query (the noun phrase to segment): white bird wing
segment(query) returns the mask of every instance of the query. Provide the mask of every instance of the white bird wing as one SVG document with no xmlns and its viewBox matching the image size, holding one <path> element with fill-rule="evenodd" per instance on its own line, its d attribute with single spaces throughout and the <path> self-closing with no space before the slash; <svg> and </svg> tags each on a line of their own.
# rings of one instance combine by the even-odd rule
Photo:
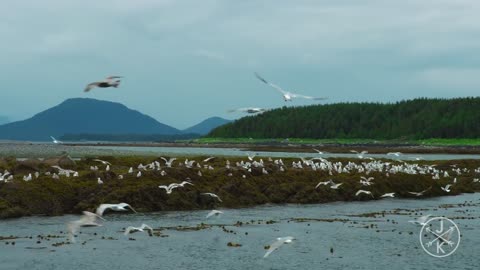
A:
<svg viewBox="0 0 480 270">
<path fill-rule="evenodd" d="M 88 84 L 84 90 L 84 92 L 88 92 L 92 89 L 96 87 L 98 87 L 98 85 L 102 82 L 93 82 L 89 84 Z"/>
<path fill-rule="evenodd" d="M 98 216 L 102 216 L 105 210 L 111 208 L 112 206 L 112 204 L 102 204 L 96 209 L 96 213 Z"/>
<path fill-rule="evenodd" d="M 94 159 L 94 161 L 101 162 L 103 164 L 107 165 L 111 165 L 111 163 L 110 162 L 98 159 Z"/>
<path fill-rule="evenodd" d="M 267 81 L 263 78 L 257 73 L 256 72 L 254 73 L 257 78 L 266 84 L 274 88 L 278 91 L 284 95 L 287 94 L 292 94 L 284 90 L 280 87 L 274 84 Z"/>
<path fill-rule="evenodd" d="M 222 214 L 223 212 L 217 210 L 213 210 L 211 211 L 207 214 L 206 218 L 208 218 L 214 215 L 218 214 Z"/>
<path fill-rule="evenodd" d="M 215 159 L 215 157 L 210 157 L 205 159 L 204 158 L 203 162 L 209 162 L 211 160 Z"/>
<path fill-rule="evenodd" d="M 138 228 L 132 226 L 128 226 L 130 227 L 127 227 L 124 233 L 124 235 L 128 235 L 129 234 L 133 231 L 136 232 L 134 231 L 138 231 Z"/>
<path fill-rule="evenodd" d="M 109 80 L 123 78 L 123 76 L 109 76 L 105 78 L 105 80 Z"/>
<path fill-rule="evenodd" d="M 284 241 L 280 240 L 277 240 L 277 241 L 271 244 L 269 249 L 267 251 L 263 257 L 264 258 L 268 257 L 270 254 L 284 244 Z"/>
<path fill-rule="evenodd" d="M 124 208 L 127 207 L 131 209 L 133 212 L 137 213 L 137 211 L 130 205 L 126 203 L 121 203 L 118 205 Z"/>
<path fill-rule="evenodd" d="M 286 242 L 291 242 L 294 238 L 290 236 L 286 236 L 288 237 L 277 238 L 277 241 L 276 241 L 270 245 L 270 247 L 267 251 L 263 257 L 264 258 L 268 257 L 270 254 L 281 246 Z"/>
<path fill-rule="evenodd" d="M 329 98 L 324 97 L 315 97 L 309 96 L 298 94 L 287 92 L 287 94 L 288 94 L 293 98 L 301 98 L 315 100 L 325 100 Z"/>
<path fill-rule="evenodd" d="M 146 229 L 152 232 L 153 232 L 153 228 L 146 224 L 142 224 L 140 228 L 144 230 Z"/>
</svg>

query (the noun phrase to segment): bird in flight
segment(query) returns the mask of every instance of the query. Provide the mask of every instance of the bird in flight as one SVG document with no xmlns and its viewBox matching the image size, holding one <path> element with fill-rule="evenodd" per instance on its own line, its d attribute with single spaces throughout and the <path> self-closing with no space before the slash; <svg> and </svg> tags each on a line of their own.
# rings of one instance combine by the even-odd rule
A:
<svg viewBox="0 0 480 270">
<path fill-rule="evenodd" d="M 407 192 L 410 194 L 417 196 L 417 197 L 422 196 L 423 196 L 423 194 L 431 189 L 432 187 L 430 186 L 429 188 L 420 192 Z"/>
<path fill-rule="evenodd" d="M 145 224 L 142 224 L 141 227 L 136 227 L 130 226 L 125 229 L 124 235 L 126 235 L 137 232 L 145 232 L 143 231 L 147 230 L 150 236 L 151 235 L 153 234 L 153 228 Z"/>
<path fill-rule="evenodd" d="M 61 144 L 64 143 L 56 139 L 52 136 L 49 137 L 51 138 L 53 143 L 56 144 Z"/>
<path fill-rule="evenodd" d="M 84 90 L 84 92 L 88 92 L 97 87 L 102 88 L 115 87 L 116 89 L 119 85 L 121 81 L 116 79 L 122 78 L 122 76 L 108 76 L 110 77 L 106 77 L 104 80 L 95 82 L 89 83 Z"/>
<path fill-rule="evenodd" d="M 274 84 L 267 81 L 263 78 L 257 73 L 256 72 L 254 73 L 257 78 L 264 83 L 274 88 L 281 93 L 285 101 L 292 101 L 293 98 L 301 98 L 313 100 L 324 100 L 328 98 L 323 97 L 314 97 L 302 95 L 286 91 L 280 87 Z"/>
<path fill-rule="evenodd" d="M 253 107 L 248 107 L 244 108 L 240 108 L 227 111 L 230 113 L 235 112 L 242 112 L 246 113 L 251 114 L 261 113 L 266 111 L 266 109 Z"/>
<path fill-rule="evenodd" d="M 125 208 L 130 208 L 132 211 L 136 213 L 136 212 L 129 204 L 125 203 L 121 203 L 117 204 L 102 204 L 96 209 L 96 213 L 98 216 L 102 216 L 105 211 L 105 210 L 109 209 L 115 211 L 127 211 L 129 210 Z"/>
<path fill-rule="evenodd" d="M 431 215 L 432 214 L 427 214 L 429 215 L 425 215 L 421 217 L 417 218 L 413 220 L 409 220 L 408 222 L 415 224 L 421 225 L 422 226 L 426 224 L 429 219 Z"/>
<path fill-rule="evenodd" d="M 287 243 L 287 244 L 292 243 L 295 238 L 291 236 L 286 236 L 288 237 L 281 237 L 277 238 L 275 242 L 270 245 L 269 248 L 263 257 L 264 258 L 268 257 L 271 253 L 280 247 L 284 244 Z"/>
<path fill-rule="evenodd" d="M 212 210 L 207 214 L 206 218 L 208 218 L 212 216 L 217 216 L 221 214 L 223 214 L 223 212 L 218 210 Z"/>
<path fill-rule="evenodd" d="M 83 213 L 82 217 L 78 220 L 67 223 L 67 229 L 69 233 L 71 242 L 75 242 L 75 235 L 78 231 L 80 227 L 95 227 L 102 226 L 102 224 L 97 222 L 97 218 L 98 219 L 104 220 L 100 215 L 86 211 L 83 211 Z"/>
</svg>

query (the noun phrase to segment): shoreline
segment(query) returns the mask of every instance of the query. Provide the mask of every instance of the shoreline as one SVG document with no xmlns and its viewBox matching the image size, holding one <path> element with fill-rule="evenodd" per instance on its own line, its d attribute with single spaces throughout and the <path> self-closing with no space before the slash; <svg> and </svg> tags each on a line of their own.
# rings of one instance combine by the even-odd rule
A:
<svg viewBox="0 0 480 270">
<path fill-rule="evenodd" d="M 263 143 L 185 143 L 173 142 L 171 143 L 66 143 L 62 145 L 69 146 L 129 147 L 171 147 L 186 148 L 190 147 L 195 148 L 237 148 L 246 151 L 286 152 L 316 153 L 313 148 L 326 152 L 333 153 L 350 153 L 351 148 L 360 151 L 367 151 L 372 154 L 385 154 L 389 152 L 399 152 L 411 154 L 480 154 L 480 146 L 432 146 L 412 144 L 377 144 L 363 143 L 341 144 L 307 144 Z"/>
<path fill-rule="evenodd" d="M 383 194 L 394 192 L 396 198 L 422 198 L 480 192 L 480 182 L 471 181 L 478 175 L 474 170 L 480 167 L 480 160 L 422 161 L 417 165 L 413 163 L 374 161 L 360 159 L 331 158 L 323 164 L 317 163 L 322 167 L 341 163 L 350 168 L 347 173 L 321 169 L 314 170 L 306 166 L 300 169 L 292 167 L 292 162 L 301 162 L 295 158 L 282 159 L 285 165 L 280 166 L 266 159 L 264 167 L 251 167 L 250 170 L 235 166 L 235 162 L 241 162 L 243 158 L 229 158 L 231 168 L 226 168 L 226 158 L 219 157 L 207 162 L 200 162 L 207 157 L 196 157 L 178 158 L 173 167 L 169 169 L 163 161 L 154 157 L 99 157 L 113 164 L 107 172 L 106 166 L 89 157 L 76 161 L 64 157 L 41 160 L 32 159 L 21 161 L 10 159 L 0 159 L 0 171 L 9 170 L 15 177 L 8 183 L 0 182 L 0 219 L 36 215 L 53 216 L 67 214 L 77 214 L 83 211 L 95 211 L 96 207 L 102 203 L 129 203 L 139 212 L 152 212 L 168 210 L 203 210 L 219 208 L 241 208 L 269 204 L 314 204 L 341 201 L 354 201 L 379 200 Z M 424 171 L 434 164 L 436 170 L 452 174 L 436 180 L 428 173 L 409 174 L 408 170 Z M 393 170 L 403 166 L 406 171 L 397 173 L 374 170 L 366 174 L 363 167 L 378 166 L 379 162 Z M 158 187 L 188 180 L 193 184 L 174 189 L 170 195 Z M 58 170 L 52 167 L 57 165 L 62 168 L 77 171 L 78 177 L 60 175 L 58 179 L 53 179 L 52 174 L 58 174 Z M 138 164 L 150 164 L 156 161 L 161 164 L 159 169 L 137 169 Z M 338 189 L 334 189 L 328 184 L 315 188 L 319 182 L 331 180 L 342 184 Z M 200 167 L 187 168 L 184 164 L 185 159 L 199 161 Z M 23 178 L 36 171 L 40 172 L 39 178 L 24 182 Z M 374 177 L 372 183 L 367 186 L 360 183 L 361 177 Z M 371 191 L 371 195 L 354 195 L 360 189 Z M 201 193 L 216 193 L 222 200 L 207 196 Z M 445 192 L 441 187 L 451 184 L 451 192 Z M 422 196 L 416 196 L 409 193 L 425 191 Z M 454 176 L 455 168 L 461 169 L 463 173 Z M 97 166 L 99 170 L 91 171 L 90 166 Z M 128 174 L 130 166 L 134 169 L 134 173 Z M 102 180 L 103 184 L 98 184 L 98 178 Z M 142 176 L 136 177 L 140 170 Z"/>
</svg>

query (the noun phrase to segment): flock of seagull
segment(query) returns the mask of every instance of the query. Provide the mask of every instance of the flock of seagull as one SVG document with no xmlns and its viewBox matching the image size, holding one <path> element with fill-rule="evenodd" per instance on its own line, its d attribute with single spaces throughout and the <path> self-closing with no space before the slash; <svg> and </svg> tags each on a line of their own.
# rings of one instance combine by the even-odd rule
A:
<svg viewBox="0 0 480 270">
<path fill-rule="evenodd" d="M 313 100 L 326 100 L 326 97 L 314 97 L 300 94 L 291 92 L 285 90 L 279 86 L 266 80 L 262 77 L 256 72 L 254 74 L 257 79 L 278 91 L 282 96 L 283 100 L 286 102 L 291 101 L 294 99 L 299 98 Z M 84 92 L 89 92 L 95 88 L 111 88 L 109 87 L 117 88 L 119 87 L 121 80 L 118 80 L 123 76 L 109 76 L 102 80 L 90 83 L 85 87 Z M 264 113 L 267 109 L 255 107 L 244 107 L 246 108 L 241 108 L 229 110 L 228 112 L 241 112 L 251 114 Z M 54 141 L 56 140 L 52 138 Z"/>
<path fill-rule="evenodd" d="M 357 152 L 360 162 L 352 162 L 330 161 L 321 157 L 321 151 L 314 149 L 318 153 L 318 157 L 307 159 L 301 158 L 297 161 L 293 160 L 290 167 L 280 158 L 275 160 L 269 157 L 265 160 L 252 154 L 248 154 L 247 160 L 241 160 L 234 163 L 226 159 L 224 166 L 226 175 L 231 177 L 233 172 L 241 172 L 244 179 L 255 169 L 261 169 L 262 174 L 280 173 L 289 170 L 309 170 L 327 172 L 333 179 L 336 175 L 358 173 L 366 175 L 360 177 L 359 183 L 363 188 L 356 191 L 355 196 L 359 197 L 366 196 L 373 198 L 395 198 L 395 191 L 376 196 L 367 188 L 375 184 L 375 179 L 368 174 L 375 173 L 382 173 L 387 177 L 393 174 L 401 173 L 411 175 L 429 175 L 435 180 L 442 178 L 450 179 L 452 181 L 441 189 L 448 194 L 457 182 L 456 176 L 469 173 L 471 169 L 461 168 L 454 164 L 448 169 L 437 169 L 435 165 L 422 165 L 404 162 L 393 162 L 373 159 L 367 156 L 367 151 Z M 135 174 L 137 179 L 142 177 L 142 172 L 153 170 L 160 171 L 162 176 L 166 175 L 164 168 L 182 167 L 197 171 L 200 177 L 202 170 L 216 170 L 209 162 L 217 157 L 210 157 L 198 162 L 187 158 L 182 162 L 176 158 L 168 158 L 161 157 L 159 161 L 155 161 L 145 165 L 141 164 L 129 168 L 127 174 Z M 136 212 L 134 208 L 127 203 L 116 204 L 100 204 L 94 213 L 85 210 L 80 219 L 68 223 L 67 226 L 73 243 L 76 233 L 83 227 L 89 227 L 102 226 L 101 220 L 105 221 L 103 215 L 107 210 L 116 211 L 131 211 Z M 59 166 L 51 166 L 59 172 L 52 173 L 48 171 L 43 174 L 56 179 L 63 177 L 79 177 L 78 171 L 64 169 Z M 180 183 L 172 183 L 168 185 L 161 185 L 157 188 L 165 190 L 166 194 L 171 194 L 175 189 L 183 188 L 187 185 L 195 186 L 189 177 Z M 342 183 L 331 179 L 318 183 L 313 189 L 326 188 L 334 190 L 342 189 Z M 271 246 L 264 257 L 268 256 L 276 249 L 285 243 L 290 243 L 294 240 L 292 236 L 278 238 Z M 147 231 L 151 234 L 153 229 L 145 224 L 139 227 L 129 226 L 124 233 L 128 234 L 139 231 Z M 5 170 L 0 176 L 0 182 L 9 182 L 14 180 L 14 175 Z M 31 181 L 39 177 L 41 173 L 37 171 L 23 176 L 23 181 Z M 92 159 L 105 167 L 105 171 L 111 170 L 112 163 L 99 159 Z M 208 196 L 221 203 L 222 199 L 216 194 L 209 192 L 201 192 L 201 196 Z M 433 187 L 420 191 L 408 191 L 412 196 L 421 197 Z M 214 209 L 208 214 L 206 218 L 224 213 Z M 100 170 L 98 166 L 89 166 L 92 171 Z M 480 168 L 476 168 L 474 174 L 480 174 Z M 98 178 L 98 185 L 104 184 L 102 179 Z M 118 179 L 123 179 L 123 175 L 118 173 Z M 474 178 L 473 182 L 480 183 L 478 178 Z M 395 155 L 400 156 L 401 152 Z"/>
</svg>

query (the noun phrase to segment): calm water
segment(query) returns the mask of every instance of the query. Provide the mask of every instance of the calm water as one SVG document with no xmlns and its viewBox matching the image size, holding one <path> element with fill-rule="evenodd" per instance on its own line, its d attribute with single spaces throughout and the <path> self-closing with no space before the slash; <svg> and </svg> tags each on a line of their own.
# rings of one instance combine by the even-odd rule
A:
<svg viewBox="0 0 480 270">
<path fill-rule="evenodd" d="M 119 152 L 142 153 L 153 155 L 195 155 L 230 156 L 245 156 L 249 153 L 265 157 L 298 157 L 298 158 L 302 157 L 306 158 L 311 157 L 336 158 L 334 157 L 357 158 L 357 155 L 352 153 L 328 153 L 320 156 L 316 153 L 278 152 L 256 151 L 245 151 L 235 148 L 209 148 L 187 147 L 147 147 L 125 146 L 91 146 L 91 148 L 96 149 L 115 151 Z M 406 161 L 416 160 L 418 158 L 422 160 L 448 160 L 471 159 L 480 159 L 480 155 L 450 154 L 406 154 L 399 157 L 383 154 L 367 154 L 365 157 L 393 159 L 400 159 Z"/>
<path fill-rule="evenodd" d="M 49 217 L 34 217 L 0 221 L 0 235 L 33 236 L 33 239 L 17 239 L 14 246 L 0 242 L 0 269 L 198 269 L 409 269 L 478 269 L 480 262 L 478 247 L 480 243 L 480 228 L 478 207 L 437 208 L 439 205 L 469 201 L 480 203 L 480 193 L 459 196 L 420 200 L 391 199 L 372 202 L 338 203 L 315 205 L 298 205 L 264 206 L 246 209 L 226 210 L 224 215 L 206 220 L 207 211 L 165 212 L 152 214 L 108 215 L 104 227 L 83 229 L 75 244 L 53 247 L 51 243 L 62 242 L 63 238 L 37 243 L 37 235 L 55 234 L 64 237 L 59 231 L 65 231 L 65 222 L 79 218 L 75 216 Z M 409 213 L 407 209 L 415 209 L 423 214 L 444 215 L 455 220 L 463 235 L 460 247 L 452 256 L 440 259 L 429 256 L 422 249 L 418 241 L 420 227 L 407 222 L 413 218 L 413 214 L 404 215 L 388 214 L 383 217 L 350 217 L 349 215 L 369 212 L 398 209 L 403 213 Z M 217 227 L 196 231 L 186 231 L 165 230 L 161 232 L 169 237 L 151 237 L 142 233 L 131 234 L 137 241 L 131 241 L 120 232 L 123 227 L 145 223 L 155 228 L 180 225 L 193 226 L 202 222 L 230 224 L 262 219 L 278 221 L 272 225 L 260 224 L 226 227 L 237 234 L 226 233 Z M 264 246 L 270 244 L 276 237 L 293 236 L 297 239 L 293 244 L 284 245 L 264 259 Z M 350 222 L 322 222 L 314 221 L 299 223 L 288 220 L 292 218 L 348 218 Z M 237 248 L 226 247 L 230 240 L 243 245 Z M 372 229 L 363 228 L 371 223 L 379 227 Z M 476 219 L 458 219 L 458 217 L 475 217 Z M 115 238 L 111 240 L 100 239 L 102 236 Z M 331 255 L 330 247 L 335 251 Z"/>
<path fill-rule="evenodd" d="M 104 156 L 115 155 L 119 156 L 138 155 L 159 156 L 163 155 L 172 156 L 198 155 L 205 156 L 242 156 L 246 157 L 248 153 L 260 156 L 282 158 L 288 157 L 297 158 L 303 157 L 307 158 L 312 157 L 320 157 L 317 153 L 276 152 L 256 151 L 243 151 L 242 149 L 232 148 L 175 147 L 151 147 L 129 146 L 80 146 L 57 145 L 50 143 L 35 143 L 31 144 L 14 142 L 15 143 L 0 143 L 0 156 L 13 156 L 19 158 L 30 158 L 34 157 L 41 158 L 61 155 L 66 152 L 72 157 L 77 158 L 88 156 Z M 364 157 L 395 159 L 400 159 L 406 161 L 416 160 L 418 158 L 424 160 L 447 160 L 470 159 L 480 159 L 480 155 L 435 154 L 406 154 L 399 157 L 391 156 L 384 154 L 368 154 Z M 333 153 L 330 153 L 320 156 L 324 158 L 340 157 L 351 158 L 358 158 L 354 153 L 345 153 L 341 154 Z"/>
</svg>

